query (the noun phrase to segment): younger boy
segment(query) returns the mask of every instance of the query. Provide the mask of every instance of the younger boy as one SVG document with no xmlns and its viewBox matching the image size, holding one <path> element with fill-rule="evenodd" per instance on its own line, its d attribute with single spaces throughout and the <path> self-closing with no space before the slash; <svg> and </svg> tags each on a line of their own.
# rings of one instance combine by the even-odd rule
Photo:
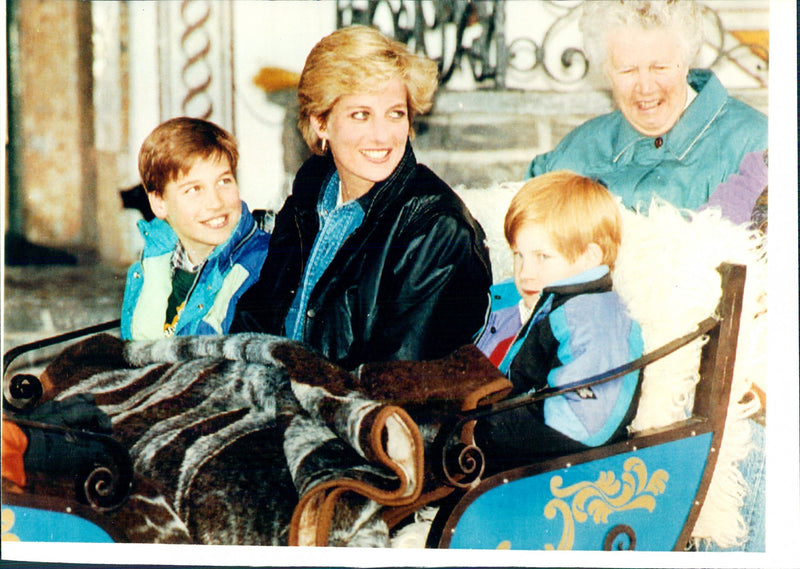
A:
<svg viewBox="0 0 800 569">
<path fill-rule="evenodd" d="M 258 228 L 245 203 L 241 201 L 235 175 L 238 159 L 237 144 L 232 135 L 214 124 L 200 119 L 182 117 L 169 120 L 156 127 L 144 141 L 139 154 L 139 171 L 155 218 L 148 222 L 141 220 L 138 225 L 144 240 L 142 258 L 129 269 L 123 301 L 121 331 L 122 339 L 143 340 L 175 335 L 224 334 L 228 331 L 238 299 L 257 280 L 268 249 L 269 235 Z"/>
<path fill-rule="evenodd" d="M 514 283 L 521 298 L 519 303 L 493 312 L 477 345 L 514 384 L 510 397 L 550 387 L 558 387 L 602 373 L 641 356 L 643 347 L 639 325 L 630 318 L 621 299 L 612 289 L 611 274 L 621 240 L 621 219 L 618 206 L 608 190 L 597 182 L 562 169 L 527 181 L 512 200 L 505 219 L 504 232 L 514 257 Z M 528 461 L 582 450 L 622 437 L 635 414 L 638 397 L 638 372 L 617 379 L 479 419 L 475 427 L 475 441 L 486 455 L 488 470 L 503 470 Z"/>
</svg>

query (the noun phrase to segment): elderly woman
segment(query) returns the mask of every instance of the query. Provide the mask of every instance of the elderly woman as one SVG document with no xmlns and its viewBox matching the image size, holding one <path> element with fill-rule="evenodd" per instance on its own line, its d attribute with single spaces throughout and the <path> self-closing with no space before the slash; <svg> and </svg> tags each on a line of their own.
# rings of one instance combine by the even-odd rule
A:
<svg viewBox="0 0 800 569">
<path fill-rule="evenodd" d="M 269 252 L 258 282 L 240 302 L 233 331 L 262 331 L 302 340 L 348 370 L 370 361 L 435 359 L 471 341 L 484 322 L 491 279 L 490 263 L 483 230 L 449 186 L 416 160 L 410 144 L 413 118 L 429 109 L 438 83 L 436 63 L 409 53 L 404 45 L 387 38 L 372 28 L 356 26 L 336 31 L 319 42 L 308 55 L 298 88 L 300 131 L 314 154 L 298 171 L 291 194 L 276 217 Z"/>
<path fill-rule="evenodd" d="M 703 40 L 700 9 L 694 2 L 685 0 L 662 1 L 628 0 L 623 2 L 585 2 L 581 24 L 591 65 L 597 65 L 609 81 L 618 110 L 591 120 L 572 131 L 550 152 L 537 156 L 528 168 L 528 176 L 533 177 L 552 170 L 569 169 L 602 180 L 629 207 L 646 211 L 655 194 L 678 207 L 695 209 L 707 202 L 715 187 L 737 171 L 744 155 L 767 148 L 767 118 L 761 113 L 730 96 L 712 71 L 689 68 Z"/>
</svg>

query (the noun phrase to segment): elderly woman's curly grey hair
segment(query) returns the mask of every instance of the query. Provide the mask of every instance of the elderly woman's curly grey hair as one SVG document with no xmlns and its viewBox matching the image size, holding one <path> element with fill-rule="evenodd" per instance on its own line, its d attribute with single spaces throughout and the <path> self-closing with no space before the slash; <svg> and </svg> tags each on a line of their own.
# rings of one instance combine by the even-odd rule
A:
<svg viewBox="0 0 800 569">
<path fill-rule="evenodd" d="M 604 67 L 607 56 L 607 41 L 609 32 L 622 27 L 636 27 L 644 29 L 657 29 L 668 28 L 675 31 L 682 46 L 685 66 L 690 66 L 700 50 L 703 39 L 702 10 L 693 0 L 586 0 L 584 4 L 580 24 L 584 39 L 584 48 L 591 67 L 597 72 Z"/>
</svg>

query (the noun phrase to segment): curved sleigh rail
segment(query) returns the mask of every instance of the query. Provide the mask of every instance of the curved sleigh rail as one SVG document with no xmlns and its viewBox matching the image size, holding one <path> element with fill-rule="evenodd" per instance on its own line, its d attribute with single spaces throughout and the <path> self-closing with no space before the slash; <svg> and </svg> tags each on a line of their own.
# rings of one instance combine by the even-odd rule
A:
<svg viewBox="0 0 800 569">
<path fill-rule="evenodd" d="M 3 374 L 4 376 L 11 363 L 18 357 L 26 353 L 93 334 L 120 327 L 121 322 L 120 318 L 110 321 L 70 331 L 50 337 L 17 346 L 7 351 L 3 356 Z"/>
<path fill-rule="evenodd" d="M 101 448 L 102 452 L 96 453 L 99 458 L 77 460 L 63 472 L 52 473 L 58 477 L 67 477 L 74 479 L 75 497 L 78 503 L 86 505 L 96 512 L 116 511 L 126 501 L 130 493 L 133 480 L 133 468 L 128 451 L 121 443 L 109 435 L 84 429 L 78 429 L 31 420 L 30 414 L 40 402 L 44 392 L 40 379 L 33 374 L 21 373 L 10 377 L 8 385 L 9 400 L 3 392 L 3 417 L 30 432 L 38 432 L 53 439 L 58 439 L 77 448 Z M 119 327 L 120 320 L 116 319 L 17 346 L 7 351 L 3 356 L 3 372 L 4 376 L 13 360 L 26 353 Z M 3 496 L 14 501 L 14 495 Z"/>
</svg>

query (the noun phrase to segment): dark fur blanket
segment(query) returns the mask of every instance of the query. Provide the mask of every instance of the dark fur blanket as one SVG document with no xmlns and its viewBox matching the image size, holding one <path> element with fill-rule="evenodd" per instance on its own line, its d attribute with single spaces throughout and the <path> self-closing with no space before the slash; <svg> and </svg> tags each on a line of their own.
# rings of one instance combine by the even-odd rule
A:
<svg viewBox="0 0 800 569">
<path fill-rule="evenodd" d="M 463 348 L 448 358 L 432 362 L 401 362 L 364 366 L 355 374 L 348 373 L 298 343 L 267 335 L 244 334 L 225 337 L 182 337 L 149 342 L 124 343 L 106 334 L 93 337 L 65 350 L 44 372 L 42 379 L 57 399 L 88 391 L 112 420 L 114 436 L 129 449 L 136 477 L 130 500 L 112 516 L 132 541 L 181 542 L 224 544 L 387 546 L 389 537 L 390 510 L 405 511 L 421 501 L 421 494 L 437 484 L 426 466 L 425 452 L 443 416 L 503 397 L 511 385 L 473 346 Z"/>
</svg>

